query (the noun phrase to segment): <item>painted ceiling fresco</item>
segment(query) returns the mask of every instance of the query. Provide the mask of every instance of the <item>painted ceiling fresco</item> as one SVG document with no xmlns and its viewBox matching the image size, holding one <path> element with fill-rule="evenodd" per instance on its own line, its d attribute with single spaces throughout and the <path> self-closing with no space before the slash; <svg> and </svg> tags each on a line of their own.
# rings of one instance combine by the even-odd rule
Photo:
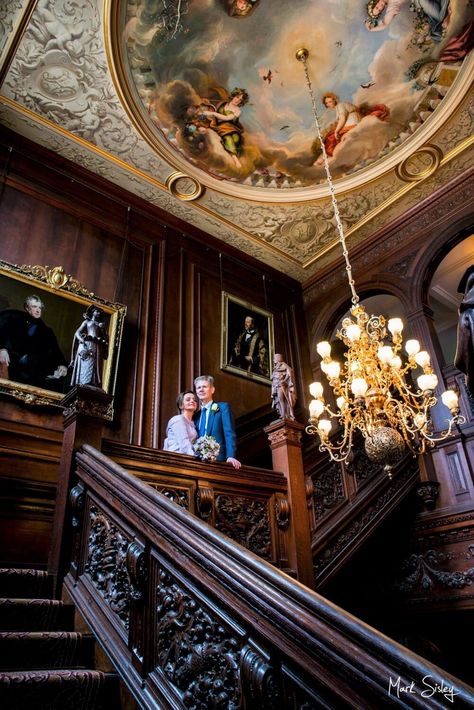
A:
<svg viewBox="0 0 474 710">
<path fill-rule="evenodd" d="M 350 249 L 371 242 L 373 235 L 470 170 L 474 148 L 474 73 L 473 30 L 474 0 L 405 0 L 383 0 L 372 7 L 362 0 L 267 0 L 228 2 L 224 0 L 11 0 L 0 2 L 0 130 L 4 125 L 235 248 L 303 282 L 328 268 L 340 255 L 330 193 L 324 177 L 304 68 L 294 55 L 302 45 L 309 50 L 308 66 L 335 185 L 339 210 Z"/>
<path fill-rule="evenodd" d="M 352 175 L 382 161 L 416 133 L 430 115 L 438 110 L 472 45 L 472 2 L 445 0 L 291 0 L 129 0 L 122 22 L 123 52 L 130 83 L 130 94 L 159 149 L 203 173 L 199 178 L 220 181 L 224 192 L 237 184 L 260 188 L 279 188 L 281 193 L 325 182 L 321 145 L 316 136 L 310 98 L 302 65 L 295 60 L 295 52 L 302 44 L 310 50 L 309 68 L 325 146 L 334 179 Z"/>
</svg>

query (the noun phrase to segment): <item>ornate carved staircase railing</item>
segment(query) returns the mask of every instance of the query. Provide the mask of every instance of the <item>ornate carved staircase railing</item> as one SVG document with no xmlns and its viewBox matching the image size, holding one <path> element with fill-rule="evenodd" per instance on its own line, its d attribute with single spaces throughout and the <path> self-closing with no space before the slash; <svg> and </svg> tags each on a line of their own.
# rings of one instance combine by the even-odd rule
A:
<svg viewBox="0 0 474 710">
<path fill-rule="evenodd" d="M 442 688 L 452 686 L 457 708 L 473 707 L 473 690 L 362 623 L 175 504 L 87 444 L 77 452 L 72 508 L 74 522 L 70 571 L 64 581 L 64 595 L 72 599 L 141 706 L 145 708 L 321 708 L 378 708 L 385 707 L 426 708 L 424 678 Z M 430 708 L 446 708 L 444 694 L 436 692 L 430 699 Z"/>
<path fill-rule="evenodd" d="M 288 531 L 289 523 L 288 486 L 284 473 L 251 467 L 242 467 L 238 472 L 227 464 L 205 463 L 188 456 L 152 449 L 103 440 L 101 451 L 146 483 L 178 505 L 194 514 L 244 547 L 292 575 L 296 574 L 296 570 L 290 568 L 288 557 Z"/>
<path fill-rule="evenodd" d="M 357 441 L 350 464 L 346 465 L 331 461 L 314 446 L 307 450 L 305 458 L 305 469 L 308 489 L 311 493 L 311 511 L 313 515 L 311 527 L 311 543 L 313 559 L 315 589 L 322 589 L 331 580 L 402 502 L 420 483 L 419 461 L 407 453 L 394 468 L 392 478 L 388 477 L 380 466 L 369 461 L 363 449 L 363 442 Z"/>
</svg>

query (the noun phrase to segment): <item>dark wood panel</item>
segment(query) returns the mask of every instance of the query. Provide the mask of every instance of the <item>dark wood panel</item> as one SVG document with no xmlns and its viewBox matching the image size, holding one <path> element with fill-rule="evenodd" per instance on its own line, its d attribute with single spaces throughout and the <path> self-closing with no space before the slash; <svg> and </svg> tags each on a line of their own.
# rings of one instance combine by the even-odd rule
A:
<svg viewBox="0 0 474 710">
<path fill-rule="evenodd" d="M 125 303 L 128 309 L 117 381 L 116 419 L 108 433 L 111 438 L 157 447 L 163 443 L 167 419 L 175 413 L 175 400 L 179 391 L 192 385 L 193 378 L 203 371 L 216 376 L 217 396 L 232 403 L 237 417 L 244 417 L 255 410 L 270 406 L 270 390 L 268 386 L 252 382 L 220 370 L 221 324 L 221 289 L 274 313 L 276 348 L 296 358 L 294 365 L 301 392 L 309 369 L 300 288 L 299 284 L 216 240 L 122 190 L 9 132 L 6 142 L 0 143 L 0 150 L 12 145 L 1 209 L 3 228 L 0 258 L 15 263 L 59 265 L 83 283 L 87 289 L 107 299 Z M 302 341 L 297 355 L 294 345 L 296 337 Z"/>
</svg>

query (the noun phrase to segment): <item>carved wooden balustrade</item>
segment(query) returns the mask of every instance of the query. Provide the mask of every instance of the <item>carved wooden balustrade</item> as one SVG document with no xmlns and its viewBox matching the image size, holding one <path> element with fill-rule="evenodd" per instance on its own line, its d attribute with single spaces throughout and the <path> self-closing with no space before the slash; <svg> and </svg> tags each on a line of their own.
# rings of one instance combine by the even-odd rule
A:
<svg viewBox="0 0 474 710">
<path fill-rule="evenodd" d="M 292 575 L 297 575 L 297 570 L 290 568 L 288 556 L 288 530 L 290 523 L 290 508 L 287 495 L 287 481 L 282 473 L 253 467 L 243 467 L 239 470 L 234 469 L 227 463 L 205 463 L 186 455 L 103 440 L 101 448 L 102 452 L 175 503 L 194 514 L 244 547 Z"/>
<path fill-rule="evenodd" d="M 76 483 L 70 494 L 73 527 L 71 565 L 64 582 L 64 594 L 71 597 L 142 708 L 269 708 L 378 708 L 385 707 L 426 708 L 427 685 L 454 690 L 456 708 L 473 707 L 474 695 L 467 686 L 349 615 L 233 541 L 128 472 L 87 444 L 76 455 Z M 430 698 L 430 708 L 446 708 L 445 694 L 435 691 Z"/>
<path fill-rule="evenodd" d="M 314 518 L 311 526 L 315 589 L 323 587 L 346 563 L 404 499 L 419 483 L 419 461 L 408 453 L 394 466 L 392 478 L 388 477 L 381 466 L 370 461 L 366 455 L 361 437 L 356 443 L 350 463 L 346 465 L 332 461 L 314 447 L 307 453 L 305 470 L 311 490 Z"/>
</svg>

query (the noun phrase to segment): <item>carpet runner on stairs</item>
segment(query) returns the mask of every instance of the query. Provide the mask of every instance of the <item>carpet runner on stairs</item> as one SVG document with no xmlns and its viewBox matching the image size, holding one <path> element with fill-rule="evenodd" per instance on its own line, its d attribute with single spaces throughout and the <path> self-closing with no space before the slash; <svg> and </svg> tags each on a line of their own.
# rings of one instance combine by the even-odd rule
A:
<svg viewBox="0 0 474 710">
<path fill-rule="evenodd" d="M 106 673 L 94 669 L 94 639 L 92 635 L 74 632 L 74 606 L 50 598 L 52 588 L 51 581 L 46 572 L 40 570 L 0 569 L 0 706 L 2 710 L 100 710 L 120 710 L 118 678 L 114 674 Z"/>
</svg>

